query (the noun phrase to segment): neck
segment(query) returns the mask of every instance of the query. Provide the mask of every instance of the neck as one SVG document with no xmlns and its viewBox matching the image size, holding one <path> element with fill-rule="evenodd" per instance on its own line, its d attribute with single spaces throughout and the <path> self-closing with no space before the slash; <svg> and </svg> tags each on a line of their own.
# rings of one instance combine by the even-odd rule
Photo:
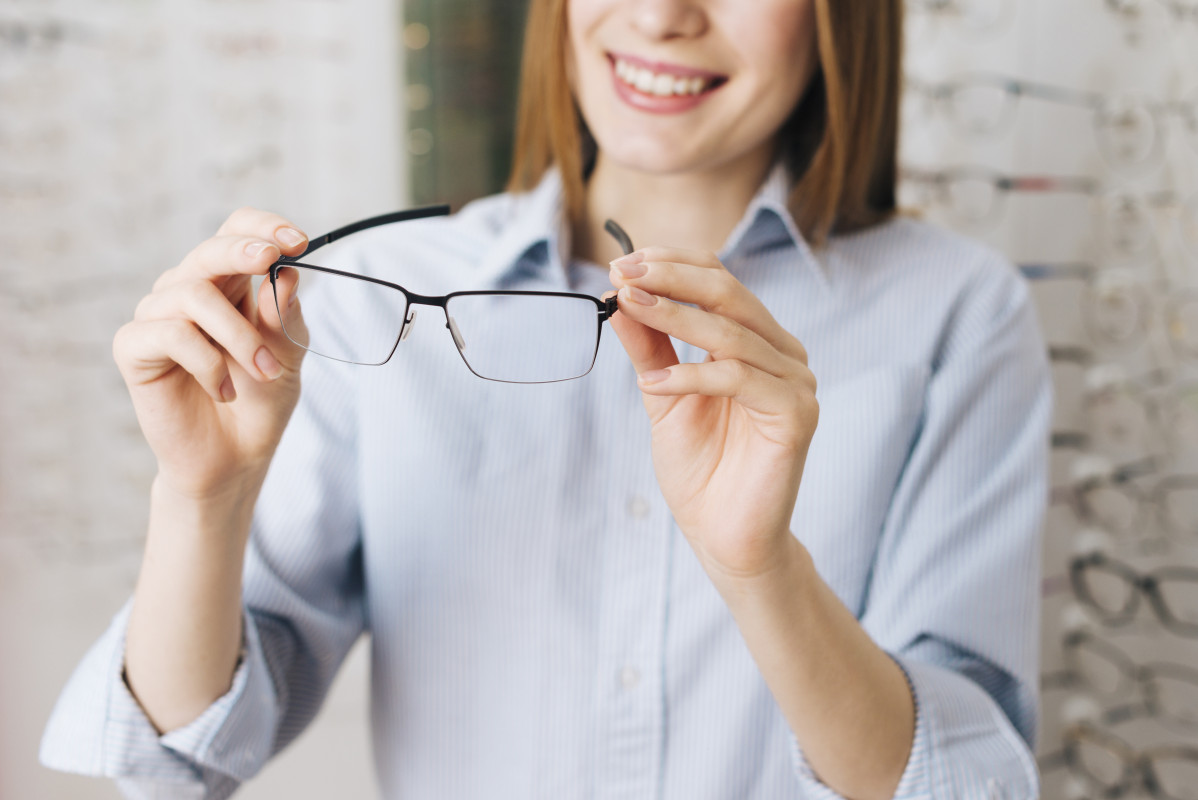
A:
<svg viewBox="0 0 1198 800">
<path fill-rule="evenodd" d="M 614 219 L 628 232 L 635 246 L 659 245 L 718 252 L 738 222 L 773 164 L 772 149 L 763 148 L 740 159 L 708 170 L 671 174 L 655 174 L 629 169 L 604 158 L 601 151 L 586 187 L 584 212 L 573 226 L 573 256 L 603 265 L 622 254 L 617 246 L 603 230 L 605 219 Z"/>
</svg>

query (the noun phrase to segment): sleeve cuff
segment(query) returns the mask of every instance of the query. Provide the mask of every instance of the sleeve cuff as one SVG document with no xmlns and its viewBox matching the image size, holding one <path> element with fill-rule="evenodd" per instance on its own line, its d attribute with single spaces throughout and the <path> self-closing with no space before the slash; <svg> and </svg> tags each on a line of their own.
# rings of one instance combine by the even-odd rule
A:
<svg viewBox="0 0 1198 800">
<path fill-rule="evenodd" d="M 1030 750 L 997 704 L 974 682 L 952 670 L 892 655 L 906 676 L 915 703 L 915 729 L 910 755 L 894 796 L 895 800 L 942 800 L 976 798 L 991 800 L 1030 800 L 1038 797 L 1038 777 Z M 795 772 L 805 796 L 817 800 L 845 800 L 842 796 L 820 781 L 805 758 L 792 731 L 789 735 Z"/>
<path fill-rule="evenodd" d="M 40 759 L 45 766 L 64 771 L 157 784 L 207 784 L 246 780 L 258 772 L 272 751 L 278 702 L 253 619 L 243 612 L 244 638 L 241 660 L 229 691 L 189 724 L 160 736 L 123 680 L 125 637 L 132 604 L 130 600 L 118 613 L 106 631 L 85 656 L 64 689 L 52 713 L 41 742 Z"/>
</svg>

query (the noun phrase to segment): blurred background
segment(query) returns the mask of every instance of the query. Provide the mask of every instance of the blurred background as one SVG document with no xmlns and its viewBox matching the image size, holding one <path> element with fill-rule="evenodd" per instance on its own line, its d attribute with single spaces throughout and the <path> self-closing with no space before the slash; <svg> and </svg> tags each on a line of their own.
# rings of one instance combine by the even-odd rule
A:
<svg viewBox="0 0 1198 800">
<path fill-rule="evenodd" d="M 110 354 L 111 338 L 155 279 L 243 204 L 277 210 L 314 234 L 368 215 L 427 201 L 461 203 L 502 188 L 510 149 L 524 3 L 508 0 L 51 0 L 0 0 L 0 654 L 0 798 L 116 798 L 109 783 L 50 772 L 35 762 L 38 740 L 55 698 L 76 663 L 129 593 L 136 575 L 154 467 Z M 1032 280 L 1057 384 L 1052 501 L 1045 532 L 1041 760 L 1046 798 L 1198 797 L 1198 741 L 1198 161 L 1198 0 L 908 0 L 902 201 L 910 210 L 1000 247 Z M 376 796 L 369 757 L 365 642 L 356 647 L 314 727 L 240 793 L 246 798 Z"/>
</svg>

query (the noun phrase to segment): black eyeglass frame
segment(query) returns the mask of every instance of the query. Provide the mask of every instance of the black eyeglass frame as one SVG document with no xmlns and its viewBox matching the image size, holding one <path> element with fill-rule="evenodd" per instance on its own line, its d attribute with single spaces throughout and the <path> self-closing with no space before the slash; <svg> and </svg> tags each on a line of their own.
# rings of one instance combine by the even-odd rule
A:
<svg viewBox="0 0 1198 800">
<path fill-rule="evenodd" d="M 1177 565 L 1164 566 L 1143 574 L 1125 562 L 1112 558 L 1100 551 L 1072 558 L 1069 572 L 1071 585 L 1075 596 L 1082 604 L 1098 614 L 1103 623 L 1117 628 L 1131 622 L 1138 612 L 1143 594 L 1163 627 L 1176 635 L 1188 638 L 1198 638 L 1198 624 L 1178 618 L 1170 607 L 1161 588 L 1161 583 L 1167 581 L 1198 582 L 1198 569 Z M 1132 589 L 1123 608 L 1109 612 L 1092 594 L 1084 573 L 1090 569 L 1096 569 L 1119 578 Z"/>
<path fill-rule="evenodd" d="M 596 360 L 604 322 L 618 312 L 618 302 L 615 294 L 605 300 L 581 293 L 516 290 L 464 290 L 441 296 L 430 296 L 414 293 L 399 285 L 377 278 L 306 263 L 301 260 L 315 251 L 349 235 L 384 225 L 413 220 L 448 215 L 451 208 L 445 203 L 394 212 L 369 218 L 352 223 L 310 240 L 303 252 L 294 256 L 282 256 L 269 267 L 269 276 L 276 305 L 281 320 L 284 316 L 279 301 L 277 280 L 280 268 L 299 267 L 342 277 L 361 280 L 398 291 L 405 297 L 404 321 L 386 357 L 382 361 L 365 363 L 336 358 L 310 349 L 284 332 L 293 343 L 316 355 L 345 363 L 366 366 L 381 366 L 390 360 L 398 346 L 406 337 L 414 317 L 413 305 L 435 306 L 442 309 L 456 349 L 470 372 L 482 379 L 505 383 L 554 383 L 585 377 L 592 369 Z M 570 298 L 594 302 L 597 313 L 597 328 L 595 346 L 587 370 L 578 375 L 549 381 L 506 381 L 481 375 L 472 367 L 462 351 L 459 335 L 451 323 L 447 306 L 452 299 L 465 296 L 533 296 Z M 626 255 L 635 250 L 626 232 L 614 220 L 605 221 L 605 229 L 619 244 Z"/>
</svg>

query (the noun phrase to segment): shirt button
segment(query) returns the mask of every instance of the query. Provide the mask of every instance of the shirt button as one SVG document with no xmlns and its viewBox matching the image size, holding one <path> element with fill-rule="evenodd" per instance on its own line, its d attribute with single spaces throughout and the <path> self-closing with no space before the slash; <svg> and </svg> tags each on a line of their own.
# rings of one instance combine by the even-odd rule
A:
<svg viewBox="0 0 1198 800">
<path fill-rule="evenodd" d="M 626 689 L 632 689 L 639 683 L 640 677 L 640 673 L 635 667 L 629 666 L 625 666 L 620 670 L 619 677 L 622 687 Z"/>
<path fill-rule="evenodd" d="M 628 502 L 627 507 L 628 514 L 635 519 L 643 519 L 648 516 L 650 509 L 648 501 L 640 495 L 633 495 Z"/>
</svg>

